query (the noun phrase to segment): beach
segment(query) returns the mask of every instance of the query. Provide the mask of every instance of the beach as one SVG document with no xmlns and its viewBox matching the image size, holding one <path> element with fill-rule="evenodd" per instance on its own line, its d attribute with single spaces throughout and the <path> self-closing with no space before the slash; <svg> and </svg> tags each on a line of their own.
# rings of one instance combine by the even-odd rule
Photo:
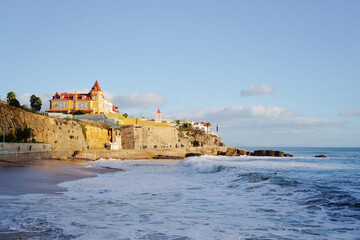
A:
<svg viewBox="0 0 360 240">
<path fill-rule="evenodd" d="M 66 189 L 57 185 L 62 182 L 78 180 L 82 178 L 95 177 L 99 174 L 109 172 L 120 171 L 112 169 L 97 167 L 90 167 L 78 164 L 86 161 L 75 160 L 26 160 L 17 162 L 5 161 L 0 161 L 0 196 L 15 196 L 30 194 L 60 194 L 67 190 Z M 28 232 L 9 230 L 11 229 L 0 229 L 0 239 L 26 239 L 41 236 L 41 232 L 37 231 Z"/>
<path fill-rule="evenodd" d="M 93 167 L 89 167 L 77 164 L 86 161 L 56 160 L 33 160 L 29 161 L 17 161 L 16 163 L 4 161 L 0 163 L 0 195 L 11 195 L 34 194 L 38 193 L 49 194 L 53 194 L 62 192 L 66 189 L 57 186 L 57 184 L 67 181 L 72 181 L 83 178 L 90 177 L 94 177 L 98 174 L 115 171 L 115 170 Z"/>
</svg>

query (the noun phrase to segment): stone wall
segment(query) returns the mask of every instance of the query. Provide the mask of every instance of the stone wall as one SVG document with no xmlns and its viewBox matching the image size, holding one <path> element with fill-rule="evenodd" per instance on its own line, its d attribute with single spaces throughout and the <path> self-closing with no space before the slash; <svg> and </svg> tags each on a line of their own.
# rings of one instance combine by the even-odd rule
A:
<svg viewBox="0 0 360 240">
<path fill-rule="evenodd" d="M 35 151 L 44 151 L 51 150 L 51 144 L 32 143 L 5 143 L 5 144 L 1 142 L 0 145 L 0 150 L 2 151 L 6 150 L 7 151 L 30 151 L 28 150 Z"/>
<path fill-rule="evenodd" d="M 156 149 L 175 148 L 179 146 L 178 141 L 178 134 L 176 129 L 172 127 L 162 127 L 138 125 L 129 125 L 125 126 L 122 126 L 121 130 L 122 142 L 122 149 Z"/>
</svg>

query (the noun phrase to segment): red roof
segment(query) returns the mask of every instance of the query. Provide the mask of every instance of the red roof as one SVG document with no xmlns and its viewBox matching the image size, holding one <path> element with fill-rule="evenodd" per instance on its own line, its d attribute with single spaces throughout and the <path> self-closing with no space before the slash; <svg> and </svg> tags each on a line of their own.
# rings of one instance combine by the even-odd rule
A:
<svg viewBox="0 0 360 240">
<path fill-rule="evenodd" d="M 158 109 L 157 113 L 161 113 L 159 109 Z"/>
<path fill-rule="evenodd" d="M 98 81 L 96 79 L 96 81 L 91 90 L 92 91 L 102 91 L 100 86 L 99 85 Z"/>
<path fill-rule="evenodd" d="M 62 93 L 58 94 L 57 91 L 53 97 L 53 99 L 66 100 L 74 100 L 76 99 L 74 99 L 75 95 L 75 93 Z M 77 98 L 76 100 L 85 100 L 91 100 L 91 98 L 90 94 L 77 94 Z M 60 97 L 62 96 L 63 98 Z M 83 98 L 84 96 L 84 99 Z"/>
</svg>

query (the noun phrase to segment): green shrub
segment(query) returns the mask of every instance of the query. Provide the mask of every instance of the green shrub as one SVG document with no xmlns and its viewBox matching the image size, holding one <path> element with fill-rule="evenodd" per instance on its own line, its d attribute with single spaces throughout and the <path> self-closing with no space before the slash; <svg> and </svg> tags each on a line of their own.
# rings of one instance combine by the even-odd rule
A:
<svg viewBox="0 0 360 240">
<path fill-rule="evenodd" d="M 83 124 L 80 124 L 81 128 L 82 128 L 82 132 L 84 136 L 85 140 L 87 139 L 86 128 Z"/>
<path fill-rule="evenodd" d="M 86 113 L 82 110 L 77 110 L 79 111 L 76 111 L 72 114 L 75 115 L 83 115 Z"/>
</svg>

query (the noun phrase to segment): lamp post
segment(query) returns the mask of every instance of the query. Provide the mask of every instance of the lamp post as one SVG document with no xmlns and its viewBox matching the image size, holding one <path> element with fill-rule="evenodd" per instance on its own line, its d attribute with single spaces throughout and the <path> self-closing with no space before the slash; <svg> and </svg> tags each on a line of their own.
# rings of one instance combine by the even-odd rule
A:
<svg viewBox="0 0 360 240">
<path fill-rule="evenodd" d="M 31 151 L 31 147 L 32 133 L 32 129 L 30 132 L 30 136 L 29 147 L 29 151 Z"/>
<path fill-rule="evenodd" d="M 6 132 L 5 134 L 6 130 L 5 121 L 3 117 L 3 150 L 5 154 L 5 138 Z"/>
</svg>

